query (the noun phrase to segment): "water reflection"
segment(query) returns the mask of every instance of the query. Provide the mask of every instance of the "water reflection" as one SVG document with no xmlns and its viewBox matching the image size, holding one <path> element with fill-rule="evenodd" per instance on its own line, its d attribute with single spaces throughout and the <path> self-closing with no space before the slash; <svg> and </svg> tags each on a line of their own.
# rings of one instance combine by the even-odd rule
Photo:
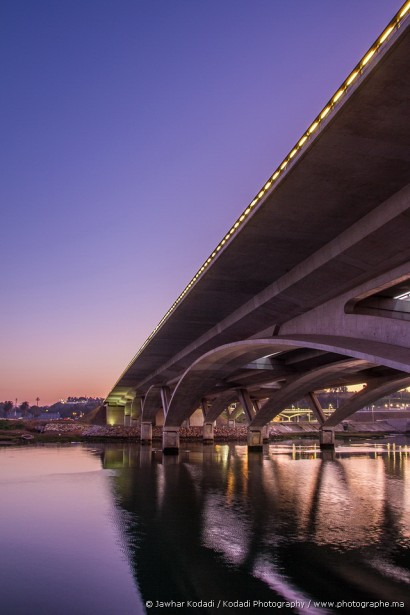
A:
<svg viewBox="0 0 410 615">
<path fill-rule="evenodd" d="M 81 446 L 66 447 L 52 446 L 36 447 L 29 446 L 16 448 L 0 448 L 0 536 L 1 552 L 0 563 L 1 613 L 5 615 L 89 615 L 93 613 L 100 615 L 140 615 L 144 610 L 133 575 L 124 556 L 129 550 L 129 536 L 122 542 L 120 530 L 124 513 L 114 507 L 110 482 L 115 473 L 101 470 L 100 452 Z"/>
<path fill-rule="evenodd" d="M 130 558 L 144 601 L 211 601 L 281 600 L 305 602 L 305 606 L 291 612 L 315 613 L 334 612 L 331 608 L 315 607 L 313 601 L 381 600 L 410 602 L 410 529 L 409 478 L 410 446 L 369 443 L 358 447 L 344 446 L 330 459 L 323 457 L 314 445 L 273 445 L 266 448 L 263 455 L 248 452 L 245 446 L 228 444 L 206 447 L 191 445 L 177 457 L 163 457 L 161 452 L 150 447 L 139 448 L 133 445 L 105 447 L 101 452 L 103 467 L 116 470 L 113 485 L 117 507 L 126 513 L 123 523 Z M 214 608 L 192 608 L 193 613 L 213 613 Z M 174 613 L 173 609 L 153 607 L 149 612 Z M 224 608 L 225 613 L 240 612 L 234 608 Z M 177 612 L 191 612 L 190 608 Z"/>
</svg>

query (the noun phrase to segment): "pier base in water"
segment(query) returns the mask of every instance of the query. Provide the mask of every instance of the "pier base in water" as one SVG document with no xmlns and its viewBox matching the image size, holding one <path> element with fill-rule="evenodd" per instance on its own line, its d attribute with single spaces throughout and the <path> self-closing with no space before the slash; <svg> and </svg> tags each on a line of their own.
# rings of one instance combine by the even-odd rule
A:
<svg viewBox="0 0 410 615">
<path fill-rule="evenodd" d="M 264 444 L 270 443 L 269 442 L 269 435 L 270 435 L 268 426 L 266 426 L 262 428 L 262 440 Z"/>
<path fill-rule="evenodd" d="M 213 444 L 214 442 L 214 424 L 211 422 L 205 422 L 203 426 L 203 444 Z"/>
<path fill-rule="evenodd" d="M 263 443 L 264 439 L 263 438 L 264 428 L 258 427 L 249 427 L 247 435 L 248 451 L 263 451 Z"/>
<path fill-rule="evenodd" d="M 150 422 L 144 422 L 142 423 L 141 424 L 141 444 L 151 444 L 152 442 L 152 423 Z"/>
<path fill-rule="evenodd" d="M 179 452 L 180 441 L 179 431 L 179 427 L 167 427 L 163 426 L 163 453 L 169 455 L 177 455 Z"/>
<path fill-rule="evenodd" d="M 335 446 L 335 433 L 333 429 L 324 429 L 320 428 L 319 434 L 320 450 L 334 450 Z"/>
</svg>

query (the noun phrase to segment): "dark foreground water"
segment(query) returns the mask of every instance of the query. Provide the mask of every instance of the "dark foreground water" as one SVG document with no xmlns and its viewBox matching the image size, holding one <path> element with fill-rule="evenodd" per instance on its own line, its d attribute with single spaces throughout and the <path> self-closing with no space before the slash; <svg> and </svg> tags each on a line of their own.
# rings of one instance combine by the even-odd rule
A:
<svg viewBox="0 0 410 615">
<path fill-rule="evenodd" d="M 334 459 L 322 459 L 315 445 L 275 444 L 265 448 L 264 454 L 248 454 L 245 445 L 217 445 L 211 448 L 189 443 L 178 457 L 163 457 L 161 451 L 135 445 L 55 446 L 0 449 L 0 614 L 5 615 L 66 615 L 212 614 L 292 612 L 299 613 L 410 612 L 410 442 L 393 440 L 340 446 Z"/>
</svg>

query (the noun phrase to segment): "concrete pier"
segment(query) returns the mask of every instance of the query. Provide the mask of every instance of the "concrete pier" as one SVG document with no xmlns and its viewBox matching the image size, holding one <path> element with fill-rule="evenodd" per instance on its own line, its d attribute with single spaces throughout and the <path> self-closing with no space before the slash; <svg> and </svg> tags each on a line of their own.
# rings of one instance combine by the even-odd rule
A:
<svg viewBox="0 0 410 615">
<path fill-rule="evenodd" d="M 180 440 L 179 427 L 168 427 L 164 426 L 163 431 L 163 453 L 170 455 L 175 455 L 179 453 Z"/>
<path fill-rule="evenodd" d="M 319 432 L 319 438 L 320 446 L 321 450 L 334 450 L 335 446 L 335 434 L 334 429 L 330 428 L 327 429 L 321 428 Z"/>
<path fill-rule="evenodd" d="M 151 444 L 152 442 L 152 423 L 150 422 L 142 422 L 141 425 L 141 444 Z"/>
<path fill-rule="evenodd" d="M 263 451 L 263 430 L 266 428 L 256 427 L 249 427 L 248 430 L 248 451 Z"/>
<path fill-rule="evenodd" d="M 142 414 L 142 398 L 140 397 L 134 397 L 134 398 L 131 405 L 131 426 L 137 426 L 139 421 Z"/>
<path fill-rule="evenodd" d="M 126 426 L 130 426 L 131 424 L 131 411 L 132 403 L 131 401 L 127 401 L 124 407 L 124 425 Z"/>
<path fill-rule="evenodd" d="M 106 420 L 107 424 L 112 426 L 117 425 L 124 425 L 124 411 L 125 409 L 123 405 L 107 405 L 106 410 Z"/>
<path fill-rule="evenodd" d="M 262 440 L 264 444 L 265 444 L 269 443 L 269 439 L 270 431 L 268 426 L 267 425 L 262 428 Z"/>
<path fill-rule="evenodd" d="M 214 426 L 213 422 L 205 422 L 203 425 L 203 443 L 206 444 L 213 444 L 214 442 Z"/>
</svg>

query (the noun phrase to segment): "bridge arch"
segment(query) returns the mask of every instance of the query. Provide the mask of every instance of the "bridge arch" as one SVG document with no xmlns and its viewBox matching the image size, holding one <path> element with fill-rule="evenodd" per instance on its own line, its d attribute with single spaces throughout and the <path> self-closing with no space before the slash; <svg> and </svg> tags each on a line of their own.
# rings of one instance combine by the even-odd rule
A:
<svg viewBox="0 0 410 615">
<path fill-rule="evenodd" d="M 324 422 L 323 427 L 334 427 L 342 421 L 350 416 L 360 409 L 376 401 L 385 396 L 410 385 L 410 376 L 399 375 L 394 378 L 375 379 L 375 382 L 369 382 L 366 388 L 358 392 L 332 413 L 332 415 Z"/>
<path fill-rule="evenodd" d="M 281 389 L 274 393 L 262 407 L 251 422 L 250 427 L 263 427 L 289 405 L 305 396 L 310 392 L 318 389 L 325 388 L 334 378 L 335 374 L 346 376 L 371 366 L 373 366 L 361 359 L 350 359 L 346 358 L 316 369 L 294 378 Z"/>
<path fill-rule="evenodd" d="M 306 334 L 297 336 L 278 336 L 271 338 L 245 340 L 224 345 L 206 353 L 198 359 L 184 372 L 177 385 L 171 398 L 165 422 L 165 427 L 179 427 L 185 419 L 189 417 L 196 405 L 199 405 L 201 399 L 237 368 L 263 356 L 282 353 L 297 348 L 308 348 L 341 355 L 341 361 L 346 369 L 357 369 L 361 364 L 363 369 L 369 365 L 382 365 L 410 373 L 410 358 L 407 348 L 386 343 L 339 336 L 313 335 Z M 254 419 L 256 425 L 266 424 L 270 418 L 266 403 Z M 326 386 L 330 372 L 319 377 L 320 386 Z M 349 368 L 345 360 L 354 360 Z M 313 380 L 305 385 L 312 386 L 317 380 Z"/>
</svg>

